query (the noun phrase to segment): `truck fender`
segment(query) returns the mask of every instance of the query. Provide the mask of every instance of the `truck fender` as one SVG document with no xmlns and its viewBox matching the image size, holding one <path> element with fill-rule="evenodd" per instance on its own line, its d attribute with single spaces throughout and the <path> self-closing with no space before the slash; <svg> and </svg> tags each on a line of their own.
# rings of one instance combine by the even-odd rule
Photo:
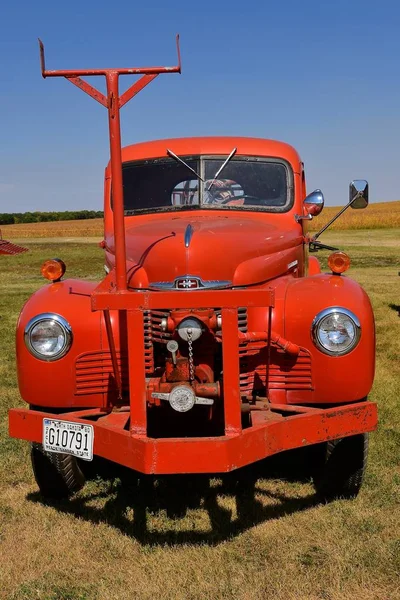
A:
<svg viewBox="0 0 400 600">
<path fill-rule="evenodd" d="M 109 350 L 103 314 L 99 312 L 93 312 L 91 308 L 91 295 L 97 284 L 80 280 L 66 279 L 66 280 L 44 286 L 31 296 L 24 306 L 20 314 L 17 325 L 16 339 L 18 384 L 22 398 L 30 405 L 68 408 L 74 406 L 102 406 L 106 403 L 105 393 L 85 393 L 84 386 L 78 391 L 77 386 L 77 358 L 88 354 L 99 359 L 99 368 L 101 368 L 101 353 Z M 70 349 L 66 355 L 58 360 L 48 362 L 37 358 L 30 353 L 26 346 L 24 339 L 25 329 L 31 318 L 43 313 L 55 313 L 65 318 L 72 328 L 73 341 Z M 117 314 L 111 313 L 113 327 L 118 333 Z"/>
<path fill-rule="evenodd" d="M 372 386 L 375 366 L 375 332 L 374 319 L 370 300 L 361 286 L 353 280 L 343 275 L 317 274 L 305 278 L 293 279 L 287 285 L 284 310 L 284 335 L 286 339 L 311 351 L 313 392 L 288 392 L 288 402 L 328 403 L 333 404 L 349 402 L 360 400 L 367 396 Z M 347 354 L 340 356 L 327 355 L 315 346 L 312 337 L 312 326 L 314 319 L 320 312 L 329 307 L 342 307 L 348 309 L 359 319 L 361 327 L 361 337 L 356 347 Z"/>
<path fill-rule="evenodd" d="M 314 256 L 309 256 L 308 259 L 308 275 L 310 276 L 321 273 L 321 266 L 319 260 Z"/>
</svg>

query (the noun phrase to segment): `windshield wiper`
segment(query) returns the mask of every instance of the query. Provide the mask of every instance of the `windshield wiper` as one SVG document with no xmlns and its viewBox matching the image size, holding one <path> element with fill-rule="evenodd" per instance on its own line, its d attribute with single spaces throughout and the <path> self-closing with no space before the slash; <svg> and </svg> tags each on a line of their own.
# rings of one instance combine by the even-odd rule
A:
<svg viewBox="0 0 400 600">
<path fill-rule="evenodd" d="M 189 165 L 181 158 L 169 149 L 167 149 L 167 154 L 177 161 L 184 165 L 185 166 L 199 179 L 204 183 L 205 183 L 204 179 Z"/>
<path fill-rule="evenodd" d="M 207 189 L 209 192 L 211 188 L 222 171 L 237 151 L 237 150 L 236 146 L 231 152 L 222 165 L 215 174 L 212 180 Z"/>
</svg>

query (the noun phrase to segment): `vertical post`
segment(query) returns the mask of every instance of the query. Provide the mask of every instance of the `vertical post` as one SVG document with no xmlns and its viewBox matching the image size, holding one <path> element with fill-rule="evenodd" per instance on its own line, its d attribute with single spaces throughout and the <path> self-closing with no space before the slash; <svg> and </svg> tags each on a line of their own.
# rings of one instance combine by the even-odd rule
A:
<svg viewBox="0 0 400 600">
<path fill-rule="evenodd" d="M 221 310 L 222 316 L 222 343 L 223 365 L 224 414 L 225 422 L 225 435 L 230 436 L 239 434 L 241 431 L 241 406 L 240 387 L 239 380 L 240 376 L 239 365 L 239 347 L 238 324 L 238 312 L 236 308 L 226 308 Z"/>
<path fill-rule="evenodd" d="M 130 405 L 130 430 L 133 435 L 141 437 L 146 436 L 147 430 L 146 405 L 146 380 L 144 350 L 144 325 L 143 312 L 140 310 L 132 310 L 127 312 L 127 325 L 128 345 L 129 367 L 129 383 Z"/>
<path fill-rule="evenodd" d="M 119 105 L 119 90 L 118 83 L 119 73 L 115 71 L 106 72 L 107 94 L 107 103 L 109 122 L 110 151 L 112 183 L 114 231 L 116 281 L 117 291 L 127 291 L 126 263 L 126 254 L 125 235 L 122 169 L 121 146 L 120 116 Z"/>
<path fill-rule="evenodd" d="M 269 379 L 270 375 L 271 353 L 271 342 L 272 320 L 272 306 L 269 306 L 268 311 L 268 319 L 267 342 L 267 353 L 266 376 L 266 393 L 267 399 L 269 396 Z"/>
<path fill-rule="evenodd" d="M 103 313 L 105 322 L 108 341 L 111 357 L 112 362 L 115 381 L 117 386 L 118 394 L 118 400 L 122 400 L 122 379 L 121 375 L 122 371 L 122 356 L 120 357 L 121 361 L 121 372 L 119 368 L 117 355 L 115 345 L 109 310 L 104 310 Z"/>
</svg>

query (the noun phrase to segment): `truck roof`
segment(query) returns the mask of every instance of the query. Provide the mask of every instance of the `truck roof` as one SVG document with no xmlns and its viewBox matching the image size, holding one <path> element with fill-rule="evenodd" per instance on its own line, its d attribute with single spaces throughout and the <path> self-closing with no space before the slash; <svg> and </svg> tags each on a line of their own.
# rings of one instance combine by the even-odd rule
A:
<svg viewBox="0 0 400 600">
<path fill-rule="evenodd" d="M 197 137 L 164 139 L 134 144 L 122 148 L 122 162 L 167 156 L 167 147 L 180 156 L 205 154 L 216 155 L 228 155 L 234 147 L 237 147 L 237 155 L 244 155 L 282 158 L 290 162 L 296 172 L 301 160 L 296 150 L 288 144 L 278 141 L 258 138 L 227 136 L 229 137 L 215 136 L 211 137 Z"/>
</svg>

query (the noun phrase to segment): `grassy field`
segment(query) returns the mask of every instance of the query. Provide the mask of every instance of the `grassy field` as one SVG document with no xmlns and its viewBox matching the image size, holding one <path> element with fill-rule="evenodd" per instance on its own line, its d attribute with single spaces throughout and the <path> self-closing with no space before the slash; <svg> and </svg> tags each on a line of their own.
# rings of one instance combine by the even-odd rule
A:
<svg viewBox="0 0 400 600">
<path fill-rule="evenodd" d="M 91 219 L 89 220 L 63 221 L 56 222 L 7 225 L 0 226 L 4 239 L 11 239 L 18 238 L 22 239 L 34 237 L 45 238 L 103 237 L 103 219 Z M 356 210 L 348 209 L 340 219 L 332 225 L 332 230 L 343 230 L 395 228 L 400 228 L 400 201 L 370 204 L 366 210 Z M 339 207 L 325 207 L 321 215 L 313 220 L 311 226 L 314 231 L 321 228 L 339 211 Z"/>
<path fill-rule="evenodd" d="M 68 275 L 96 279 L 102 276 L 103 254 L 95 243 L 26 242 L 31 252 L 16 257 L 0 257 L 0 526 L 0 597 L 12 600 L 232 600 L 395 600 L 400 598 L 400 299 L 400 229 L 333 232 L 322 237 L 322 241 L 348 251 L 353 260 L 350 272 L 369 292 L 374 306 L 377 325 L 377 376 L 371 398 L 379 404 L 380 423 L 378 431 L 371 435 L 370 462 L 364 486 L 357 500 L 318 504 L 311 483 L 296 466 L 298 460 L 293 453 L 241 473 L 241 487 L 233 488 L 231 478 L 161 478 L 153 489 L 123 489 L 120 480 L 94 479 L 72 501 L 46 505 L 39 494 L 31 472 L 28 443 L 7 437 L 7 408 L 22 405 L 17 389 L 14 350 L 14 331 L 19 309 L 32 292 L 44 283 L 39 273 L 43 259 L 57 255 L 67 263 Z"/>
</svg>

